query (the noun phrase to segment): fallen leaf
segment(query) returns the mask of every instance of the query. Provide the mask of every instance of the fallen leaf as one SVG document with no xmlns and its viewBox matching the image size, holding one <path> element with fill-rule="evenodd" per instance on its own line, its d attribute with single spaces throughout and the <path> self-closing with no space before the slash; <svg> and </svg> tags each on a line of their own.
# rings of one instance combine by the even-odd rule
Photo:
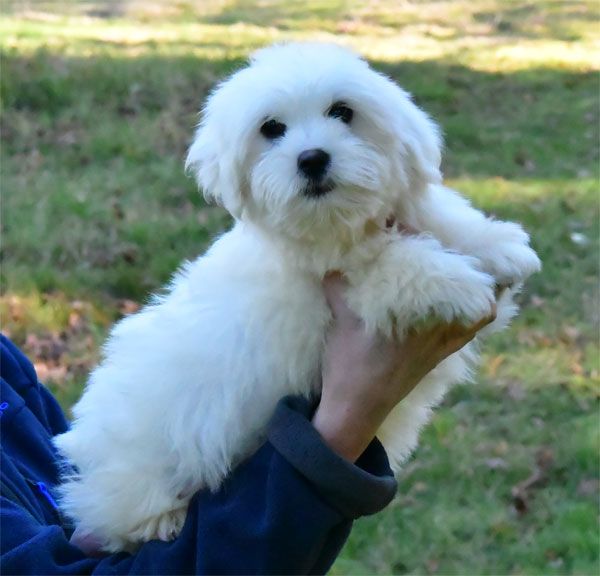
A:
<svg viewBox="0 0 600 576">
<path fill-rule="evenodd" d="M 560 333 L 560 337 L 563 342 L 571 344 L 575 344 L 580 340 L 581 336 L 581 331 L 574 326 L 562 326 Z"/>
<path fill-rule="evenodd" d="M 560 557 L 556 551 L 551 549 L 545 550 L 545 556 L 548 560 L 548 566 L 556 569 L 561 567 L 564 565 L 564 561 L 562 557 Z"/>
<path fill-rule="evenodd" d="M 517 491 L 513 487 L 512 494 L 513 502 L 513 506 L 518 514 L 523 515 L 529 511 L 529 507 L 527 499 L 527 494 L 523 492 L 523 493 Z"/>
<path fill-rule="evenodd" d="M 59 384 L 63 383 L 67 374 L 67 368 L 63 365 L 54 365 L 50 362 L 42 362 L 35 362 L 34 367 L 39 380 L 43 382 L 47 382 L 51 381 Z"/>
<path fill-rule="evenodd" d="M 68 325 L 71 330 L 76 331 L 81 331 L 84 327 L 85 322 L 83 315 L 79 312 L 74 310 L 70 312 L 68 320 Z"/>
<path fill-rule="evenodd" d="M 430 559 L 426 561 L 426 567 L 428 574 L 436 574 L 439 568 L 439 561 L 436 559 Z"/>
<path fill-rule="evenodd" d="M 530 301 L 530 306 L 534 308 L 539 308 L 543 307 L 546 303 L 545 299 L 535 294 L 531 296 Z"/>
<path fill-rule="evenodd" d="M 118 201 L 114 200 L 112 204 L 112 211 L 113 215 L 116 220 L 123 220 L 125 216 L 124 211 L 121 205 Z"/>
<path fill-rule="evenodd" d="M 554 455 L 552 450 L 548 447 L 542 447 L 537 451 L 534 468 L 530 476 L 512 488 L 511 493 L 515 510 L 521 515 L 527 513 L 530 507 L 531 496 L 531 492 L 534 487 L 538 487 L 544 484 L 548 478 L 548 473 L 554 464 Z"/>
<path fill-rule="evenodd" d="M 504 440 L 502 440 L 495 445 L 493 450 L 494 454 L 499 456 L 507 454 L 509 451 L 509 446 L 507 442 Z"/>
<path fill-rule="evenodd" d="M 419 494 L 427 491 L 428 487 L 426 483 L 422 482 L 417 482 L 413 485 L 412 490 L 414 493 Z"/>
<path fill-rule="evenodd" d="M 118 303 L 119 312 L 123 315 L 127 315 L 132 314 L 138 311 L 140 307 L 139 303 L 129 299 L 121 299 Z"/>
<path fill-rule="evenodd" d="M 541 447 L 536 454 L 536 463 L 539 469 L 543 472 L 547 472 L 553 467 L 555 459 L 554 458 L 554 454 L 551 448 L 547 447 Z"/>
<path fill-rule="evenodd" d="M 584 247 L 588 245 L 590 241 L 588 237 L 582 233 L 578 232 L 571 232 L 570 237 L 571 241 L 576 245 Z"/>
<path fill-rule="evenodd" d="M 488 372 L 491 377 L 495 377 L 498 369 L 501 366 L 505 359 L 505 355 L 498 355 L 493 357 L 488 364 Z"/>
<path fill-rule="evenodd" d="M 576 362 L 572 362 L 570 366 L 572 373 L 578 376 L 583 376 L 585 373 L 585 371 L 581 364 L 575 361 Z"/>
<path fill-rule="evenodd" d="M 486 466 L 492 470 L 504 470 L 509 468 L 507 462 L 501 458 L 497 457 L 495 458 L 490 458 L 485 461 Z"/>
<path fill-rule="evenodd" d="M 139 251 L 136 246 L 131 245 L 124 247 L 120 251 L 120 255 L 127 263 L 132 264 L 136 262 L 138 257 Z"/>
<path fill-rule="evenodd" d="M 64 341 L 57 334 L 46 334 L 39 336 L 33 333 L 26 336 L 25 347 L 32 358 L 36 359 L 58 361 L 66 349 Z"/>
<path fill-rule="evenodd" d="M 508 395 L 512 400 L 519 401 L 523 399 L 526 394 L 524 389 L 522 385 L 518 382 L 510 382 L 507 386 L 507 391 Z"/>
<path fill-rule="evenodd" d="M 577 489 L 577 495 L 587 497 L 592 496 L 596 496 L 600 490 L 600 481 L 596 478 L 591 479 L 582 479 L 579 483 Z"/>
</svg>

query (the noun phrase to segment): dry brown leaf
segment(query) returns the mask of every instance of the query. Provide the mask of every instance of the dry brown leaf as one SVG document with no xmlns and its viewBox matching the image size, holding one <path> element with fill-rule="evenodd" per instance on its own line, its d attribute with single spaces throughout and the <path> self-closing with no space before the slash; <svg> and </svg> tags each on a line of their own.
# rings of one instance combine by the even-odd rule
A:
<svg viewBox="0 0 600 576">
<path fill-rule="evenodd" d="M 532 494 L 532 489 L 543 485 L 547 480 L 549 470 L 554 466 L 554 454 L 550 447 L 542 447 L 537 451 L 535 465 L 533 470 L 529 477 L 512 488 L 511 493 L 515 510 L 522 515 L 529 511 Z"/>
<path fill-rule="evenodd" d="M 138 311 L 140 307 L 139 303 L 129 299 L 121 299 L 118 303 L 119 312 L 123 315 L 127 315 L 132 314 Z"/>
<path fill-rule="evenodd" d="M 582 479 L 579 483 L 577 489 L 577 495 L 587 497 L 596 496 L 600 490 L 600 480 L 596 478 L 589 479 Z"/>
<path fill-rule="evenodd" d="M 490 360 L 488 364 L 488 372 L 491 377 L 495 377 L 497 373 L 499 367 L 501 366 L 505 359 L 505 355 L 497 355 Z"/>
<path fill-rule="evenodd" d="M 523 387 L 519 382 L 514 381 L 507 384 L 507 391 L 508 395 L 512 400 L 519 401 L 525 397 L 526 393 Z"/>
<path fill-rule="evenodd" d="M 577 327 L 573 326 L 563 326 L 560 331 L 560 339 L 564 342 L 570 344 L 577 344 L 581 337 L 581 331 Z"/>
</svg>

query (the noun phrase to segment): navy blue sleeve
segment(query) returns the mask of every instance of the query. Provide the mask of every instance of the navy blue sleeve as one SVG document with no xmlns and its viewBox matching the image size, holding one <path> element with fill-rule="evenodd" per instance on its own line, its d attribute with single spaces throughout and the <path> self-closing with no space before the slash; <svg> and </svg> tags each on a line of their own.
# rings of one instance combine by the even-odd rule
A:
<svg viewBox="0 0 600 576">
<path fill-rule="evenodd" d="M 1 376 L 22 399 L 34 416 L 47 431 L 52 436 L 65 432 L 68 428 L 68 423 L 57 401 L 44 386 L 39 383 L 34 367 L 27 357 L 19 350 L 11 340 L 0 333 L 0 370 Z"/>
<path fill-rule="evenodd" d="M 177 539 L 171 542 L 152 541 L 145 544 L 133 555 L 122 553 L 91 559 L 69 542 L 67 535 L 60 525 L 41 522 L 24 506 L 10 497 L 3 497 L 1 517 L 2 573 L 8 574 L 319 574 L 327 571 L 337 556 L 349 533 L 354 518 L 379 511 L 393 498 L 396 488 L 383 448 L 375 439 L 356 465 L 347 462 L 328 449 L 310 422 L 310 406 L 305 400 L 287 399 L 280 403 L 269 426 L 268 440 L 253 456 L 236 468 L 216 494 L 203 490 L 193 498 L 183 530 Z"/>
</svg>

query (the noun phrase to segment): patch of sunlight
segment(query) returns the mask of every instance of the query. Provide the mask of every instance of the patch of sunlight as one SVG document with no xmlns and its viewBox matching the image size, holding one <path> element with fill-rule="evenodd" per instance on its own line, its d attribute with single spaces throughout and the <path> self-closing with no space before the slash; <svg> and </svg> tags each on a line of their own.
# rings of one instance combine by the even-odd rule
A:
<svg viewBox="0 0 600 576">
<path fill-rule="evenodd" d="M 369 59 L 388 62 L 442 59 L 484 71 L 515 71 L 544 65 L 570 69 L 598 69 L 600 46 L 597 40 L 570 41 L 547 38 L 523 38 L 494 34 L 487 23 L 471 23 L 468 27 L 423 21 L 397 26 L 347 18 L 319 25 L 317 20 L 304 28 L 280 29 L 273 22 L 255 23 L 241 21 L 228 25 L 195 21 L 183 22 L 146 23 L 121 20 L 100 21 L 82 17 L 67 17 L 57 21 L 22 20 L 13 16 L 0 19 L 1 44 L 26 55 L 42 48 L 72 57 L 90 57 L 101 54 L 129 58 L 147 55 L 194 56 L 212 60 L 230 56 L 244 57 L 255 48 L 274 41 L 297 40 L 316 40 L 336 42 L 352 47 Z"/>
<path fill-rule="evenodd" d="M 551 40 L 521 40 L 517 43 L 512 43 L 494 47 L 490 47 L 482 53 L 474 52 L 471 57 L 472 68 L 489 71 L 493 70 L 509 72 L 537 67 L 553 67 L 568 68 L 574 70 L 600 70 L 600 41 L 585 43 L 569 43 Z"/>
<path fill-rule="evenodd" d="M 401 60 L 420 61 L 434 59 L 448 60 L 478 70 L 488 72 L 511 72 L 543 66 L 579 70 L 597 70 L 600 66 L 600 42 L 577 43 L 543 39 L 528 40 L 508 38 L 502 39 L 491 36 L 468 36 L 450 41 L 440 41 L 434 37 L 420 34 L 418 30 L 409 27 L 398 34 L 385 36 L 346 36 L 336 37 L 336 41 L 352 46 L 368 58 L 391 63 Z"/>
<path fill-rule="evenodd" d="M 84 313 L 90 317 L 90 321 L 95 325 L 106 329 L 114 319 L 116 314 L 114 310 L 106 311 L 106 304 L 69 299 L 63 293 L 45 294 L 31 291 L 25 294 L 10 292 L 0 296 L 0 317 L 4 333 L 22 340 L 28 333 L 41 331 L 60 332 L 66 329 L 74 320 L 74 312 L 78 314 Z"/>
<path fill-rule="evenodd" d="M 498 385 L 505 385 L 514 382 L 520 382 L 530 389 L 542 387 L 562 385 L 575 390 L 591 392 L 597 395 L 600 388 L 600 376 L 597 367 L 589 369 L 582 365 L 586 362 L 581 348 L 557 341 L 550 341 L 533 345 L 523 345 L 523 336 L 527 331 L 522 329 L 518 332 L 513 328 L 516 341 L 520 341 L 519 346 L 515 346 L 506 354 L 499 356 L 494 355 L 488 348 L 493 347 L 493 336 L 490 342 L 491 346 L 485 346 L 488 350 L 485 354 L 480 370 L 482 376 Z"/>
<path fill-rule="evenodd" d="M 460 191 L 464 194 L 479 201 L 493 202 L 504 201 L 511 201 L 525 203 L 549 198 L 568 197 L 571 201 L 580 200 L 589 201 L 591 208 L 597 200 L 597 180 L 590 178 L 566 179 L 517 179 L 513 180 L 500 177 L 480 178 L 470 176 L 466 178 L 454 178 L 446 180 L 444 185 Z"/>
</svg>

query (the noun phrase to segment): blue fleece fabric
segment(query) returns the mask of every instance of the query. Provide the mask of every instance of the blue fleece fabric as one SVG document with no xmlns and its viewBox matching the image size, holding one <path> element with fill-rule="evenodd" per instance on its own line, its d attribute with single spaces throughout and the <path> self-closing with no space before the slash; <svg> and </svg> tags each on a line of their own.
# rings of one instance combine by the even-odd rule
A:
<svg viewBox="0 0 600 576">
<path fill-rule="evenodd" d="M 11 341 L 1 336 L 1 507 L 0 526 L 1 574 L 65 575 L 95 574 L 323 574 L 330 568 L 348 536 L 354 518 L 379 511 L 393 498 L 396 487 L 385 453 L 378 441 L 373 442 L 354 466 L 328 449 L 310 423 L 310 405 L 304 400 L 288 398 L 281 402 L 269 427 L 269 439 L 252 457 L 236 468 L 217 493 L 201 490 L 192 500 L 185 525 L 179 537 L 171 542 L 152 541 L 145 544 L 134 554 L 120 553 L 92 559 L 68 541 L 73 530 L 57 511 L 52 493 L 58 480 L 57 455 L 51 443 L 51 436 L 66 431 L 68 424 L 56 401 L 38 381 L 32 365 Z"/>
</svg>

